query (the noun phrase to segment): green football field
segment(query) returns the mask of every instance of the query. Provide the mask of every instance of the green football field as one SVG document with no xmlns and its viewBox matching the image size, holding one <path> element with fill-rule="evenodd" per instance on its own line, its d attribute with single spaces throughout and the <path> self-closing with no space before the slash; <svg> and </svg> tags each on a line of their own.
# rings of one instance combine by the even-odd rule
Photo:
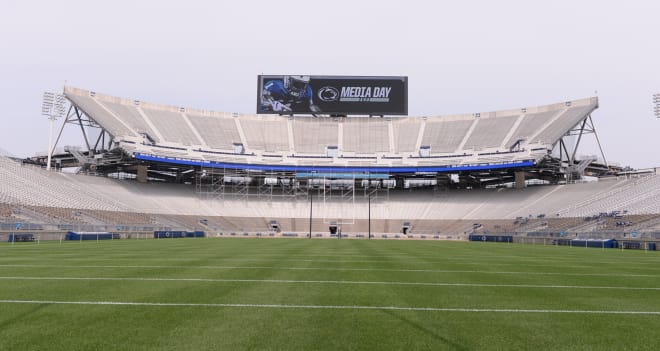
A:
<svg viewBox="0 0 660 351">
<path fill-rule="evenodd" d="M 0 243 L 0 350 L 357 350 L 418 350 L 658 350 L 660 341 L 660 252 L 491 243 L 456 242 L 294 239 L 222 239 L 119 240 L 95 242 Z"/>
</svg>

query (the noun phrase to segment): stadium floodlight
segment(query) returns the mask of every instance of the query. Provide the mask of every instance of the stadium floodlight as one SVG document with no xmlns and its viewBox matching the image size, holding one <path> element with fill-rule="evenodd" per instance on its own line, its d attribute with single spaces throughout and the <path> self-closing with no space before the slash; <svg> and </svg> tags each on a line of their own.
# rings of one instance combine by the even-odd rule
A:
<svg viewBox="0 0 660 351">
<path fill-rule="evenodd" d="M 66 100 L 65 96 L 61 94 L 57 94 L 50 92 L 44 92 L 42 102 L 42 115 L 49 117 L 50 123 L 49 143 L 48 147 L 47 170 L 50 170 L 51 165 L 52 151 L 52 143 L 53 129 L 55 121 L 59 118 L 63 117 L 65 113 L 65 108 Z"/>
<path fill-rule="evenodd" d="M 49 117 L 51 117 L 51 111 L 52 113 L 55 98 L 53 93 L 49 92 L 45 92 L 43 95 L 42 104 L 42 115 Z"/>
<path fill-rule="evenodd" d="M 660 118 L 660 94 L 654 94 L 653 97 L 653 101 L 655 105 L 654 108 L 655 117 Z"/>
</svg>

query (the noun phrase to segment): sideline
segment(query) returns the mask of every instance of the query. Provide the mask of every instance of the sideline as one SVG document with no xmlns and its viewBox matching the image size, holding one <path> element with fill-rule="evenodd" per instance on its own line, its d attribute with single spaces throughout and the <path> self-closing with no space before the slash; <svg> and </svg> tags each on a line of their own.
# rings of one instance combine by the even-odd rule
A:
<svg viewBox="0 0 660 351">
<path fill-rule="evenodd" d="M 478 287 L 511 288 L 570 289 L 599 289 L 622 290 L 635 290 L 660 291 L 660 287 L 638 287 L 616 286 L 594 286 L 560 285 L 524 284 L 505 284 L 471 283 L 431 282 L 411 282 L 389 281 L 363 281 L 341 280 L 293 280 L 271 279 L 228 279 L 206 278 L 158 278 L 136 277 L 38 277 L 16 276 L 0 276 L 0 280 L 31 280 L 80 281 L 127 281 L 150 282 L 207 282 L 230 283 L 264 283 L 287 284 L 325 284 L 348 285 L 379 285 L 402 286 L 424 286 L 447 287 Z"/>
<path fill-rule="evenodd" d="M 344 306 L 338 305 L 297 305 L 275 304 L 247 304 L 215 303 L 161 303 L 139 302 L 99 301 L 59 301 L 37 300 L 0 300 L 0 304 L 39 304 L 62 305 L 90 305 L 113 306 L 134 306 L 157 307 L 207 307 L 230 308 L 295 309 L 314 309 L 321 310 L 325 309 L 346 310 L 385 310 L 408 311 L 433 312 L 457 312 L 480 313 L 508 313 L 573 314 L 590 314 L 633 315 L 660 315 L 660 311 L 634 311 L 612 310 L 562 310 L 540 309 L 491 309 L 469 308 L 447 308 L 425 307 L 381 306 L 370 306 L 348 305 Z"/>
</svg>

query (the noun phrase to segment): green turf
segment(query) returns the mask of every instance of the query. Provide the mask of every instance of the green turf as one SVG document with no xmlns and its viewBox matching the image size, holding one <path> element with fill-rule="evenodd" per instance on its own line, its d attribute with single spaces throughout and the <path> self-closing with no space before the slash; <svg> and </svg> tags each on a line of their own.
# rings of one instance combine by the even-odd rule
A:
<svg viewBox="0 0 660 351">
<path fill-rule="evenodd" d="M 122 240 L 99 242 L 0 243 L 0 350 L 316 350 L 385 349 L 474 350 L 656 350 L 660 332 L 660 252 L 610 250 L 491 243 L 296 239 L 174 239 L 166 240 Z M 117 304 L 83 305 L 76 302 L 121 302 L 135 305 Z M 634 310 L 656 314 L 633 314 Z M 622 313 L 593 313 L 602 311 L 617 311 Z"/>
</svg>

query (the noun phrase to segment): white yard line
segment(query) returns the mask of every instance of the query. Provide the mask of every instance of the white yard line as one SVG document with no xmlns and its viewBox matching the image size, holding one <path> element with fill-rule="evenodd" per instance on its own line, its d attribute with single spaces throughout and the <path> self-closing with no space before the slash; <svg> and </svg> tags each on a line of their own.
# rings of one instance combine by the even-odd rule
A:
<svg viewBox="0 0 660 351">
<path fill-rule="evenodd" d="M 614 310 L 563 310 L 541 309 L 504 309 L 460 308 L 420 307 L 389 306 L 329 305 L 299 305 L 277 304 L 243 304 L 221 303 L 173 303 L 139 302 L 101 301 L 65 301 L 43 300 L 0 300 L 0 304 L 40 304 L 63 305 L 90 305 L 113 306 L 136 306 L 159 307 L 207 307 L 230 308 L 285 309 L 301 309 L 356 310 L 385 310 L 408 311 L 433 312 L 456 312 L 479 313 L 535 313 L 588 314 L 636 315 L 660 315 L 660 311 L 636 311 Z"/>
<path fill-rule="evenodd" d="M 425 286 L 448 287 L 482 287 L 505 288 L 578 289 L 600 289 L 623 290 L 637 290 L 660 291 L 660 287 L 638 287 L 616 286 L 593 286 L 559 285 L 516 284 L 463 283 L 441 282 L 410 282 L 388 281 L 363 281 L 341 280 L 298 280 L 276 279 L 227 279 L 205 278 L 159 278 L 137 277 L 45 277 L 23 276 L 0 276 L 0 280 L 22 280 L 85 281 L 106 281 L 171 282 L 208 282 L 231 283 L 258 283 L 291 284 L 324 284 L 347 285 L 379 285 L 402 286 Z"/>
<path fill-rule="evenodd" d="M 512 265 L 521 264 L 525 262 L 533 262 L 540 265 L 547 262 L 552 263 L 562 262 L 563 263 L 570 263 L 574 262 L 582 265 L 586 264 L 579 258 L 569 258 L 533 257 L 509 256 L 492 256 L 480 257 L 481 263 L 473 262 L 475 257 L 446 257 L 439 261 L 435 260 L 431 261 L 420 261 L 419 257 L 433 257 L 437 258 L 443 255 L 439 254 L 434 256 L 427 255 L 413 256 L 366 256 L 358 255 L 349 257 L 384 258 L 382 259 L 372 259 L 362 260 L 358 259 L 348 260 L 344 259 L 340 262 L 347 263 L 391 263 L 393 259 L 408 261 L 411 263 L 434 264 L 445 264 L 453 261 L 471 264 L 481 264 L 490 260 L 497 261 L 505 259 L 515 259 L 517 262 L 491 263 L 502 265 Z M 293 258 L 296 257 L 339 257 L 342 255 L 322 255 L 306 254 L 304 255 L 272 255 L 265 257 L 218 257 L 218 259 L 229 261 L 270 261 L 275 259 L 280 261 L 301 262 L 331 262 L 336 263 L 337 259 L 301 258 Z M 613 264 L 620 264 L 624 261 L 589 261 L 588 263 L 592 265 Z M 648 265 L 657 265 L 657 260 L 649 259 L 643 262 L 639 261 L 634 264 L 644 267 Z M 67 257 L 66 259 L 72 261 L 88 261 L 90 258 L 74 257 Z M 185 258 L 171 257 L 169 261 L 189 261 L 191 258 Z M 117 258 L 109 258 L 95 257 L 94 261 L 112 261 Z M 163 260 L 160 258 L 139 257 L 139 259 L 144 261 L 155 260 Z"/>
<path fill-rule="evenodd" d="M 175 266 L 153 265 L 45 265 L 23 264 L 0 264 L 0 268 L 4 267 L 11 268 L 119 268 L 154 269 L 180 269 L 184 268 L 211 269 L 239 269 L 294 270 L 331 271 L 363 271 L 386 272 L 408 272 L 431 273 L 463 273 L 517 275 L 536 275 L 581 276 L 638 277 L 656 277 L 660 276 L 656 274 L 638 274 L 616 273 L 583 273 L 561 272 L 535 272 L 513 271 L 492 271 L 470 270 L 445 270 L 421 269 L 354 268 L 328 267 L 287 267 L 265 266 Z"/>
</svg>

